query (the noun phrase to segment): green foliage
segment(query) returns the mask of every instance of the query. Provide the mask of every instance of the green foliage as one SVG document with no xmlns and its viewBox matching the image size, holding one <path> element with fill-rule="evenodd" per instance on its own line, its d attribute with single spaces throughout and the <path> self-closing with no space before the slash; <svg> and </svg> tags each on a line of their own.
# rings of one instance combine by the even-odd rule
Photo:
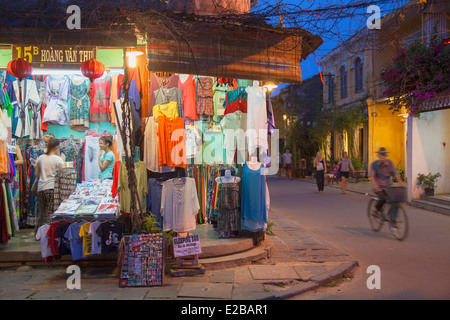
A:
<svg viewBox="0 0 450 320">
<path fill-rule="evenodd" d="M 420 173 L 418 174 L 417 179 L 417 185 L 419 185 L 425 188 L 428 188 L 435 189 L 437 185 L 437 180 L 441 177 L 441 173 L 431 174 L 431 172 L 427 175 Z"/>
<path fill-rule="evenodd" d="M 362 164 L 359 158 L 352 158 L 351 161 L 353 166 L 355 170 L 356 171 L 360 171 L 362 168 Z"/>
<path fill-rule="evenodd" d="M 405 171 L 403 169 L 399 168 L 397 168 L 397 171 L 402 180 L 402 181 L 406 182 Z M 394 176 L 393 181 L 394 182 L 398 182 L 396 178 Z"/>
<path fill-rule="evenodd" d="M 150 212 L 149 212 L 143 224 L 142 225 L 141 231 L 145 233 L 155 233 L 160 232 L 163 230 L 162 229 L 156 226 L 160 224 L 156 221 L 156 220 L 154 215 Z"/>
<path fill-rule="evenodd" d="M 268 221 L 267 226 L 265 233 L 268 235 L 274 235 L 274 232 L 272 231 L 272 227 L 276 225 L 275 224 L 274 222 L 269 222 Z"/>
<path fill-rule="evenodd" d="M 156 220 L 154 215 L 150 212 L 149 212 L 143 224 L 142 225 L 141 232 L 146 233 L 158 233 L 162 232 L 165 237 L 167 241 L 167 245 L 169 245 L 173 244 L 173 235 L 174 235 L 173 231 L 168 232 L 164 232 L 163 233 L 162 228 L 158 227 L 159 223 Z"/>
<path fill-rule="evenodd" d="M 382 72 L 382 77 L 387 88 L 382 94 L 389 97 L 392 99 L 390 110 L 399 111 L 403 105 L 409 112 L 411 116 L 419 117 L 418 105 L 424 101 L 431 99 L 438 93 L 450 87 L 450 74 L 448 66 L 450 65 L 450 46 L 444 44 L 444 40 L 435 34 L 431 38 L 428 46 L 420 40 L 416 41 L 407 48 L 400 50 L 398 56 L 393 60 L 393 64 L 388 68 Z"/>
</svg>

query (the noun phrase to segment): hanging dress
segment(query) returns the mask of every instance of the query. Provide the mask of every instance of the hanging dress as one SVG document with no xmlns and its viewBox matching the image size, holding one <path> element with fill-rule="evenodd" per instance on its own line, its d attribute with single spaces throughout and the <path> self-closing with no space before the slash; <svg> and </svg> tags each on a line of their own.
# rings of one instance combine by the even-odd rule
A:
<svg viewBox="0 0 450 320">
<path fill-rule="evenodd" d="M 67 75 L 62 78 L 48 75 L 44 82 L 47 89 L 48 102 L 45 111 L 43 122 L 52 123 L 62 125 L 69 125 L 69 114 L 68 105 L 67 101 L 70 95 L 70 79 Z"/>
<path fill-rule="evenodd" d="M 111 121 L 109 102 L 111 87 L 111 77 L 107 76 L 106 78 L 98 79 L 91 83 L 90 90 L 90 121 Z"/>
<path fill-rule="evenodd" d="M 214 98 L 213 87 L 213 78 L 209 77 L 199 77 L 197 83 L 197 113 L 200 114 L 210 115 L 210 116 L 214 115 L 214 103 L 213 96 Z"/>
<path fill-rule="evenodd" d="M 252 86 L 245 89 L 248 94 L 247 115 L 247 126 L 248 148 L 250 154 L 254 153 L 258 146 L 263 151 L 268 151 L 268 129 L 267 112 L 265 92 L 265 88 L 263 87 Z"/>
<path fill-rule="evenodd" d="M 90 102 L 88 94 L 89 86 L 89 80 L 83 77 L 78 76 L 74 75 L 71 82 L 71 94 L 70 117 L 70 126 L 72 130 L 80 131 L 84 131 L 89 129 L 89 110 Z"/>
<path fill-rule="evenodd" d="M 249 168 L 246 162 L 243 165 L 242 185 L 241 206 L 241 229 L 256 232 L 262 230 L 264 230 L 267 222 L 267 217 L 266 190 L 264 170 L 264 166 L 261 162 L 259 169 L 255 170 Z"/>
<path fill-rule="evenodd" d="M 35 80 L 22 80 L 21 85 L 21 89 L 19 92 L 19 84 L 17 80 L 13 82 L 13 84 L 16 97 L 19 98 L 17 105 L 16 110 L 15 118 L 17 118 L 17 123 L 14 135 L 18 137 L 23 137 L 30 135 L 31 120 L 30 122 L 31 115 L 30 106 L 32 107 L 40 104 L 40 100 L 39 95 L 36 84 Z M 21 101 L 19 101 L 21 96 Z"/>
<path fill-rule="evenodd" d="M 193 75 L 189 75 L 187 79 L 183 82 L 181 76 L 178 85 L 179 88 L 182 89 L 182 99 L 184 108 L 184 112 L 185 118 L 189 118 L 189 119 L 197 121 L 198 117 L 196 109 L 196 94 L 195 79 Z"/>
</svg>

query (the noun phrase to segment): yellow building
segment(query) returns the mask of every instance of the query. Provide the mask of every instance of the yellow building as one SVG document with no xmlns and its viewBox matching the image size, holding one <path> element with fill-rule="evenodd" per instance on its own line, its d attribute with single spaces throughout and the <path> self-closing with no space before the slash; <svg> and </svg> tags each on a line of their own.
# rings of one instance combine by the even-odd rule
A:
<svg viewBox="0 0 450 320">
<path fill-rule="evenodd" d="M 385 89 L 382 79 L 382 71 L 392 64 L 392 59 L 398 55 L 399 49 L 404 48 L 417 40 L 427 41 L 433 27 L 437 27 L 439 35 L 445 36 L 448 29 L 448 14 L 450 3 L 429 0 L 426 6 L 413 0 L 397 10 L 381 18 L 381 30 L 375 30 L 363 29 L 322 58 L 325 78 L 325 83 L 323 93 L 324 110 L 349 110 L 357 108 L 362 110 L 367 120 L 359 125 L 355 130 L 353 144 L 349 139 L 348 133 L 342 132 L 333 132 L 329 138 L 328 153 L 335 159 L 341 157 L 342 151 L 348 151 L 350 157 L 359 157 L 367 168 L 371 167 L 370 163 L 377 159 L 375 152 L 381 147 L 387 148 L 390 153 L 389 157 L 398 168 L 406 171 L 406 119 L 408 115 L 402 110 L 396 112 L 390 111 L 389 99 L 382 94 Z M 350 144 L 354 147 L 349 149 Z"/>
</svg>

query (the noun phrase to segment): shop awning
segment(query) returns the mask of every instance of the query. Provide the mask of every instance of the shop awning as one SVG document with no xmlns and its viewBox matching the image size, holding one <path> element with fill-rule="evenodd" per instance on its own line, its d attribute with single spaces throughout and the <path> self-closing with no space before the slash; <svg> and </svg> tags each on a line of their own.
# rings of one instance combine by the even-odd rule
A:
<svg viewBox="0 0 450 320">
<path fill-rule="evenodd" d="M 245 23 L 238 23 L 230 19 L 218 21 L 214 18 L 194 17 L 190 15 L 183 15 L 183 19 L 177 16 L 171 20 L 177 32 L 169 32 L 159 27 L 160 23 L 156 18 L 147 27 L 147 50 L 149 63 L 148 67 L 151 72 L 168 72 L 245 79 L 253 79 L 289 83 L 300 83 L 302 79 L 300 63 L 305 58 L 322 44 L 322 39 L 304 30 L 296 28 L 276 28 L 266 25 Z"/>
</svg>

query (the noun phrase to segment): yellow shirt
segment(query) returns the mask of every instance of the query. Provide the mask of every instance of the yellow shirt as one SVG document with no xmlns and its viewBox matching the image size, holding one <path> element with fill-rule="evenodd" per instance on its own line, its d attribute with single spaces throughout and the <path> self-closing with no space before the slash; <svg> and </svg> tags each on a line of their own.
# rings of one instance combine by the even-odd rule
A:
<svg viewBox="0 0 450 320">
<path fill-rule="evenodd" d="M 81 226 L 79 236 L 82 237 L 83 241 L 83 255 L 87 256 L 92 254 L 92 237 L 93 236 L 89 235 L 89 231 L 91 223 L 89 221 Z"/>
<path fill-rule="evenodd" d="M 169 102 L 169 103 L 162 105 L 155 105 L 152 110 L 153 110 L 153 116 L 156 117 L 163 116 L 163 115 L 169 118 L 175 118 L 179 116 L 178 113 L 177 102 Z"/>
</svg>

